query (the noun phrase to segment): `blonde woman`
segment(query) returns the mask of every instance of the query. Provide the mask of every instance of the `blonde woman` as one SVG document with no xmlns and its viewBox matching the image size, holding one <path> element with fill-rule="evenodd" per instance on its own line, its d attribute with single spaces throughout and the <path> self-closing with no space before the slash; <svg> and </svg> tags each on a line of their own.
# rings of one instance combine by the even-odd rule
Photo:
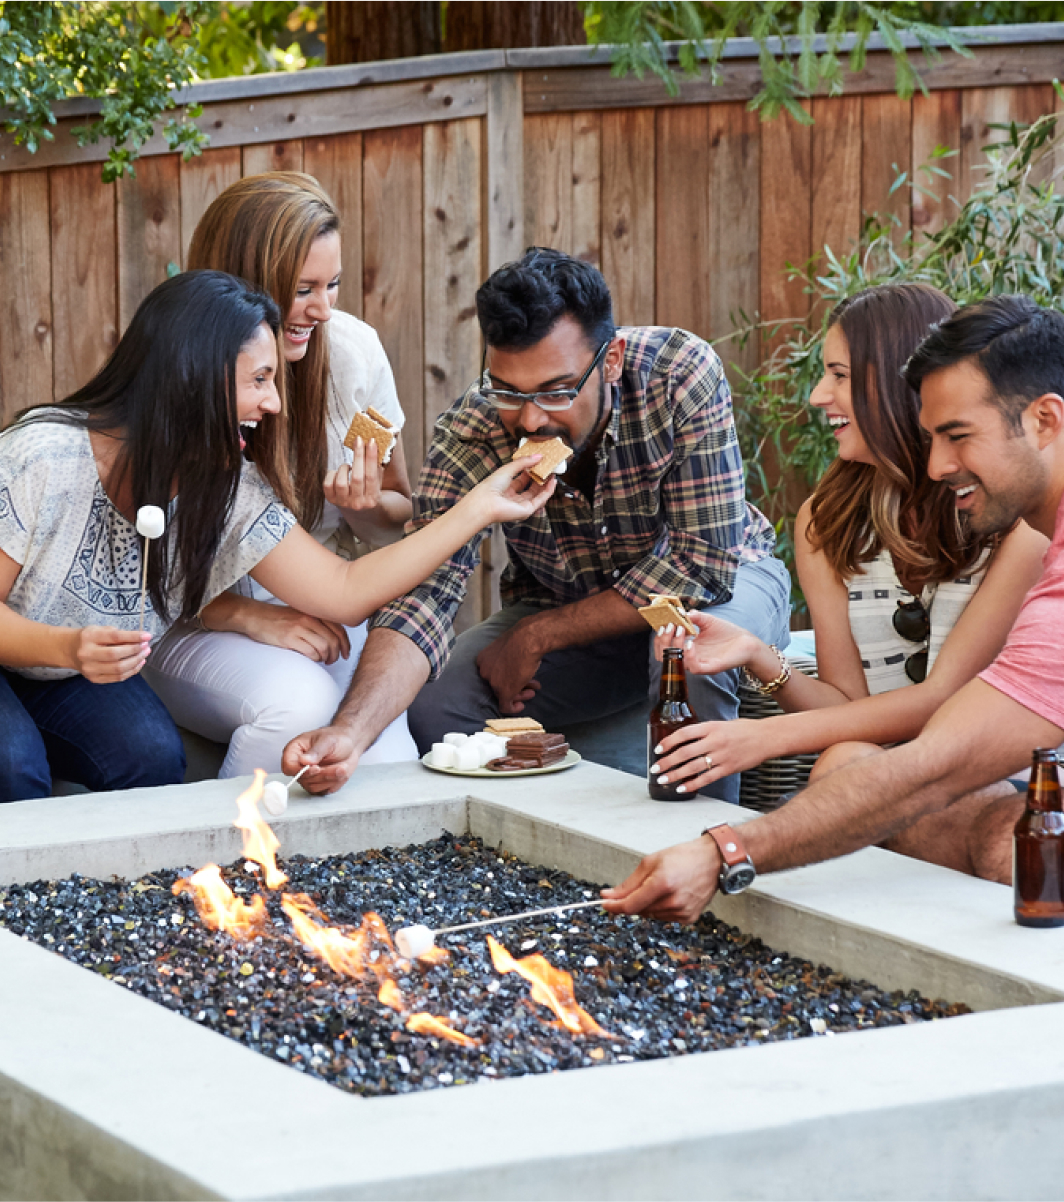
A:
<svg viewBox="0 0 1064 1202">
<path fill-rule="evenodd" d="M 310 175 L 276 171 L 242 179 L 218 195 L 197 226 L 190 245 L 189 267 L 228 271 L 272 295 L 284 316 L 281 336 L 283 419 L 245 432 L 248 455 L 309 532 L 330 550 L 351 559 L 359 541 L 381 544 L 398 538 L 411 514 L 411 490 L 399 434 L 404 422 L 390 366 L 376 333 L 366 323 L 334 307 L 341 284 L 340 216 L 330 198 Z M 365 626 L 344 627 L 283 604 L 247 577 L 205 609 L 197 627 L 176 626 L 154 652 L 145 675 L 179 724 L 229 746 L 220 776 L 245 775 L 257 767 L 279 771 L 281 751 L 290 737 L 330 720 L 353 674 L 366 633 Z M 376 444 L 362 443 L 352 453 L 342 445 L 353 415 L 370 406 L 385 417 L 397 432 L 387 464 L 379 467 Z M 366 762 L 413 759 L 417 753 L 403 714 L 385 730 L 367 755 Z"/>
<path fill-rule="evenodd" d="M 823 348 L 824 374 L 810 399 L 832 425 L 839 455 L 797 517 L 795 542 L 798 573 L 815 629 L 819 680 L 788 671 L 777 649 L 708 614 L 692 615 L 700 630 L 684 652 L 688 669 L 702 674 L 740 667 L 787 712 L 767 719 L 694 724 L 665 738 L 652 771 L 689 794 L 723 776 L 781 756 L 822 751 L 814 776 L 885 745 L 913 738 L 942 703 L 990 663 L 1001 648 L 1026 593 L 1039 577 L 1047 540 L 1021 522 L 1004 536 L 974 536 L 957 509 L 961 493 L 927 476 L 928 441 L 919 423 L 919 398 L 902 379 L 901 368 L 933 326 L 957 308 L 942 292 L 923 284 L 872 287 L 840 303 L 832 313 Z M 670 627 L 657 647 L 683 644 Z"/>
</svg>

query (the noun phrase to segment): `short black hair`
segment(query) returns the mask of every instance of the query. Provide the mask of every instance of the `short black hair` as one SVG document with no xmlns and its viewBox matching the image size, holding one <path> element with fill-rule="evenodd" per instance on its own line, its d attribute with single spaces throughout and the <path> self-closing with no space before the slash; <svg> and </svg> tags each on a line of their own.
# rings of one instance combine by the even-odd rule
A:
<svg viewBox="0 0 1064 1202">
<path fill-rule="evenodd" d="M 563 316 L 570 316 L 580 325 L 590 347 L 596 349 L 615 335 L 611 296 L 604 277 L 593 265 L 553 249 L 532 247 L 519 260 L 505 265 L 494 272 L 476 292 L 476 305 L 479 323 L 487 345 L 507 351 L 524 350 L 545 338 Z"/>
<path fill-rule="evenodd" d="M 1000 410 L 1008 427 L 1016 433 L 1022 428 L 1022 414 L 1033 400 L 1050 392 L 1064 396 L 1064 315 L 1042 307 L 1023 295 L 1000 295 L 966 306 L 931 331 L 904 367 L 903 374 L 909 385 L 918 392 L 925 378 L 932 373 L 972 358 L 991 384 L 988 401 Z"/>
</svg>

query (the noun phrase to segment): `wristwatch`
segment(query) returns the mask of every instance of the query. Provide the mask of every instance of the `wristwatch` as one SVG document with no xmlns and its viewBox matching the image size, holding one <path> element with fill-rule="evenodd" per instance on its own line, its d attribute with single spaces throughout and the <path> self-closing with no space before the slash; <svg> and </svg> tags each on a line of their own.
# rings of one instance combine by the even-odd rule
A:
<svg viewBox="0 0 1064 1202">
<path fill-rule="evenodd" d="M 719 887 L 721 892 L 727 895 L 738 894 L 750 886 L 756 878 L 756 870 L 750 857 L 741 843 L 734 829 L 725 823 L 705 829 L 702 833 L 711 837 L 717 845 L 721 856 L 721 865 L 719 877 Z"/>
</svg>

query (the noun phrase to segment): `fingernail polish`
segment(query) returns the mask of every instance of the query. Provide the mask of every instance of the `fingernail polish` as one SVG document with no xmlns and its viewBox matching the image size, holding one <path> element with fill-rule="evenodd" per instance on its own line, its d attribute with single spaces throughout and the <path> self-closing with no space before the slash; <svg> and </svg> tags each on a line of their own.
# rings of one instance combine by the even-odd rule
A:
<svg viewBox="0 0 1064 1202">
<path fill-rule="evenodd" d="M 661 770 L 659 764 L 655 763 L 650 766 L 649 770 L 651 774 L 657 774 Z"/>
<path fill-rule="evenodd" d="M 667 784 L 669 780 L 668 775 L 662 775 L 658 777 L 658 784 Z"/>
<path fill-rule="evenodd" d="M 655 755 L 660 755 L 664 754 L 664 750 L 663 745 L 657 745 L 654 749 Z"/>
<path fill-rule="evenodd" d="M 686 793 L 686 786 L 680 785 L 676 787 L 676 793 Z"/>
</svg>

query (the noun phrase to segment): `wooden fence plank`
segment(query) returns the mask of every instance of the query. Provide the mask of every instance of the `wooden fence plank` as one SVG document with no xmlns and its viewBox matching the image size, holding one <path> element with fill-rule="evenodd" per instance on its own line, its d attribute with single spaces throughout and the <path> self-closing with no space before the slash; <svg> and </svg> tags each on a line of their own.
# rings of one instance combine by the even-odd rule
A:
<svg viewBox="0 0 1064 1202">
<path fill-rule="evenodd" d="M 854 96 L 831 99 L 816 98 L 813 102 L 811 244 L 812 254 L 817 255 L 826 246 L 840 256 L 848 252 L 859 235 L 861 226 L 861 210 L 860 181 L 862 177 L 861 98 Z"/>
<path fill-rule="evenodd" d="M 241 175 L 246 176 L 258 174 L 269 171 L 302 171 L 304 156 L 302 139 L 295 139 L 256 145 L 247 145 L 242 148 L 242 162 Z"/>
<path fill-rule="evenodd" d="M 643 109 L 604 113 L 602 129 L 602 245 L 603 271 L 613 295 L 615 320 L 620 324 L 652 324 L 655 319 L 655 117 L 653 110 Z"/>
<path fill-rule="evenodd" d="M 811 255 L 812 135 L 810 127 L 801 125 L 786 114 L 761 126 L 760 291 L 760 308 L 763 320 L 771 322 L 802 320 L 808 312 L 809 302 L 801 282 L 786 278 L 786 264 L 803 265 Z M 763 337 L 762 346 L 767 352 L 768 344 Z"/>
<path fill-rule="evenodd" d="M 525 233 L 529 244 L 554 248 L 572 254 L 572 139 L 573 121 L 569 114 L 562 115 L 527 118 L 525 124 L 524 152 L 525 206 Z"/>
<path fill-rule="evenodd" d="M 316 178 L 332 199 L 340 213 L 342 225 L 342 277 L 338 300 L 338 308 L 362 317 L 363 305 L 362 286 L 363 270 L 362 228 L 363 222 L 362 171 L 363 134 L 357 132 L 307 140 L 304 146 L 304 169 Z"/>
<path fill-rule="evenodd" d="M 656 126 L 656 320 L 658 324 L 680 326 L 706 338 L 712 334 L 709 295 L 711 245 L 710 210 L 716 199 L 710 192 L 708 109 L 701 107 L 680 107 L 658 111 Z"/>
<path fill-rule="evenodd" d="M 760 120 L 741 103 L 711 106 L 708 113 L 710 228 L 707 293 L 709 300 L 709 328 L 712 339 L 727 338 L 742 321 L 740 310 L 750 319 L 755 318 L 759 302 Z M 748 370 L 756 366 L 759 356 L 759 339 L 752 335 L 743 346 L 732 338 L 716 346 L 725 364 L 737 364 Z"/>
<path fill-rule="evenodd" d="M 54 169 L 50 177 L 51 247 L 54 335 L 54 386 L 57 397 L 65 396 L 88 381 L 103 363 L 117 341 L 116 284 L 115 188 L 101 181 L 99 168 L 94 163 Z"/>
<path fill-rule="evenodd" d="M 521 74 L 515 73 L 489 75 L 487 89 L 485 187 L 485 212 L 486 234 L 483 247 L 486 257 L 485 276 L 507 262 L 512 262 L 521 256 L 526 244 L 524 218 L 524 125 Z"/>
<path fill-rule="evenodd" d="M 893 228 L 892 241 L 899 246 L 911 227 L 911 193 L 904 185 L 891 193 L 891 189 L 899 175 L 910 170 L 912 127 L 912 102 L 895 95 L 870 95 L 862 99 L 862 141 L 861 208 L 864 213 L 874 213 L 895 218 L 897 223 Z"/>
<path fill-rule="evenodd" d="M 189 245 L 195 228 L 203 214 L 212 202 L 222 191 L 240 178 L 241 153 L 238 147 L 218 150 L 207 150 L 200 156 L 180 164 L 181 232 L 181 265 L 187 266 Z"/>
<path fill-rule="evenodd" d="M 597 112 L 575 114 L 573 120 L 572 185 L 572 255 L 601 267 L 601 174 L 601 114 Z"/>
<path fill-rule="evenodd" d="M 399 399 L 407 418 L 404 430 L 404 447 L 412 476 L 416 477 L 424 457 L 424 359 L 422 290 L 423 286 L 422 211 L 422 128 L 412 127 L 366 133 L 363 144 L 363 317 L 378 332 L 394 371 Z"/>
<path fill-rule="evenodd" d="M 117 185 L 118 313 L 119 330 L 124 330 L 138 305 L 153 288 L 166 279 L 169 263 L 179 265 L 181 260 L 181 206 L 178 157 L 143 159 L 138 165 L 135 179 L 125 179 Z"/>
<path fill-rule="evenodd" d="M 480 364 L 480 340 L 474 298 L 481 279 L 481 129 L 477 120 L 427 125 L 424 131 L 424 238 L 425 271 L 424 316 L 425 404 L 423 434 L 425 448 L 430 444 L 436 418 L 451 406 L 475 378 Z M 490 567 L 483 564 L 469 584 L 466 600 L 456 618 L 456 629 L 464 629 L 489 615 L 491 600 Z"/>
<path fill-rule="evenodd" d="M 0 276 L 4 281 L 5 300 L 0 306 L 0 428 L 18 411 L 28 405 L 49 402 L 53 397 L 53 354 L 49 212 L 49 191 L 47 171 L 0 175 Z"/>
<path fill-rule="evenodd" d="M 960 91 L 944 91 L 914 96 L 912 104 L 912 124 L 911 177 L 914 187 L 912 194 L 912 227 L 915 234 L 931 234 L 938 231 L 956 213 L 956 205 L 953 199 L 959 192 L 958 176 L 960 161 L 958 154 L 933 160 L 932 155 L 939 147 L 959 152 L 961 139 L 962 100 Z M 944 178 L 938 171 L 946 171 L 950 178 Z M 936 170 L 927 169 L 932 163 Z"/>
</svg>

